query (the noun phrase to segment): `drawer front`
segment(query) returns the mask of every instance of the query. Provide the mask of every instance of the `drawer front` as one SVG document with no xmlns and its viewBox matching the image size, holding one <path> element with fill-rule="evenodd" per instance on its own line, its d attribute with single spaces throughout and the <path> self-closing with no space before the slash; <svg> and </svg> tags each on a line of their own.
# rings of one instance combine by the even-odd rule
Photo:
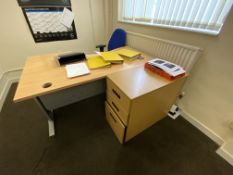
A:
<svg viewBox="0 0 233 175">
<path fill-rule="evenodd" d="M 128 118 L 128 111 L 125 111 L 123 107 L 119 104 L 119 101 L 115 101 L 109 93 L 107 93 L 107 99 L 108 103 L 116 114 L 117 114 L 120 119 L 124 124 L 126 126 L 127 126 Z"/>
<path fill-rule="evenodd" d="M 109 124 L 114 132 L 116 136 L 120 142 L 121 143 L 123 143 L 125 128 L 124 124 L 123 124 L 111 108 L 107 102 L 105 102 L 106 118 Z"/>
<path fill-rule="evenodd" d="M 119 104 L 123 107 L 126 112 L 128 112 L 130 107 L 130 99 L 115 85 L 111 80 L 107 78 L 107 95 L 110 95 L 114 101 L 115 102 Z"/>
</svg>

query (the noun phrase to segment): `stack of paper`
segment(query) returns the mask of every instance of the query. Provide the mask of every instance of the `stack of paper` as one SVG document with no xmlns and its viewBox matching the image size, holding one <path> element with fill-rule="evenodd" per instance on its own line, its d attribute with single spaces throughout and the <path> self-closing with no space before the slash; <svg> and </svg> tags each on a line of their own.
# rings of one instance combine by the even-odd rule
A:
<svg viewBox="0 0 233 175">
<path fill-rule="evenodd" d="M 105 61 L 113 63 L 123 63 L 124 59 L 123 61 L 123 58 L 116 53 L 114 52 L 98 52 L 98 53 Z"/>
<path fill-rule="evenodd" d="M 91 56 L 87 58 L 87 62 L 89 69 L 94 69 L 106 67 L 110 67 L 111 63 L 106 61 L 100 56 Z"/>
<path fill-rule="evenodd" d="M 180 66 L 175 64 L 162 59 L 154 59 L 152 60 L 151 60 L 146 63 L 145 64 L 145 68 L 162 76 L 170 80 L 173 80 L 177 78 L 181 77 L 185 75 L 185 70 Z"/>
<path fill-rule="evenodd" d="M 135 59 L 140 57 L 141 55 L 141 53 L 136 51 L 131 50 L 123 48 L 123 49 L 116 50 L 115 52 L 120 55 L 129 59 Z"/>
<path fill-rule="evenodd" d="M 66 71 L 67 73 L 67 77 L 70 78 L 83 75 L 91 73 L 90 72 L 88 68 L 85 63 L 77 63 L 75 64 L 70 64 L 65 66 Z"/>
<path fill-rule="evenodd" d="M 156 58 L 157 59 L 154 59 L 147 62 L 153 66 L 157 67 L 161 69 L 170 75 L 175 77 L 176 76 L 181 75 L 179 74 L 184 74 L 185 72 L 185 70 L 180 66 L 173 63 L 169 62 L 165 60 Z"/>
</svg>

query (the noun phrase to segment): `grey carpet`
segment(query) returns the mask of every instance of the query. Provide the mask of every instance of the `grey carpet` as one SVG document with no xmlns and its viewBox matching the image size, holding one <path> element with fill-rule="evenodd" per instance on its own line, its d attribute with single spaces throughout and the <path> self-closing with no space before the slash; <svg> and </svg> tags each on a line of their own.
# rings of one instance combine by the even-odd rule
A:
<svg viewBox="0 0 233 175">
<path fill-rule="evenodd" d="M 104 104 L 105 96 L 101 95 L 55 110 L 56 120 L 56 137 L 52 139 L 48 139 L 47 123 L 46 118 L 33 100 L 29 100 L 18 103 L 11 102 L 17 85 L 13 85 L 9 93 L 0 115 L 0 175 L 93 175 L 172 175 L 229 175 L 233 174 L 233 167 L 216 154 L 217 145 L 181 117 L 176 120 L 166 118 L 162 120 L 124 145 L 120 145 L 105 120 L 104 116 Z"/>
</svg>

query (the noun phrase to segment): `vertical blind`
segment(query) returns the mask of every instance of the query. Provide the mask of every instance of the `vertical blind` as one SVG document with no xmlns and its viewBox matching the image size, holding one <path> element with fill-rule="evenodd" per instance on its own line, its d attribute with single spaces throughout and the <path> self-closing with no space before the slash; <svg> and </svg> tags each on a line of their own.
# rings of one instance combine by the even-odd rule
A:
<svg viewBox="0 0 233 175">
<path fill-rule="evenodd" d="M 208 33 L 214 34 L 218 34 L 224 22 L 224 20 L 231 8 L 233 0 L 118 0 L 119 4 L 119 17 L 121 21 L 125 21 L 153 25 L 166 27 L 177 28 Z"/>
</svg>

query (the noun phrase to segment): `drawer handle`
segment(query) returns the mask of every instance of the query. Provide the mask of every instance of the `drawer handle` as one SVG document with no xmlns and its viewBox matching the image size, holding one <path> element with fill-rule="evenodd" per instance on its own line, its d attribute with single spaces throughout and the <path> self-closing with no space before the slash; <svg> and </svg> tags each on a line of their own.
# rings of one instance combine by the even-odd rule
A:
<svg viewBox="0 0 233 175">
<path fill-rule="evenodd" d="M 120 99 L 121 98 L 119 94 L 113 89 L 112 88 L 112 92 Z"/>
<path fill-rule="evenodd" d="M 110 115 L 114 122 L 117 123 L 116 119 L 114 117 L 110 111 Z"/>
<path fill-rule="evenodd" d="M 117 111 L 119 112 L 119 109 L 113 101 L 112 100 L 112 104 Z"/>
</svg>

